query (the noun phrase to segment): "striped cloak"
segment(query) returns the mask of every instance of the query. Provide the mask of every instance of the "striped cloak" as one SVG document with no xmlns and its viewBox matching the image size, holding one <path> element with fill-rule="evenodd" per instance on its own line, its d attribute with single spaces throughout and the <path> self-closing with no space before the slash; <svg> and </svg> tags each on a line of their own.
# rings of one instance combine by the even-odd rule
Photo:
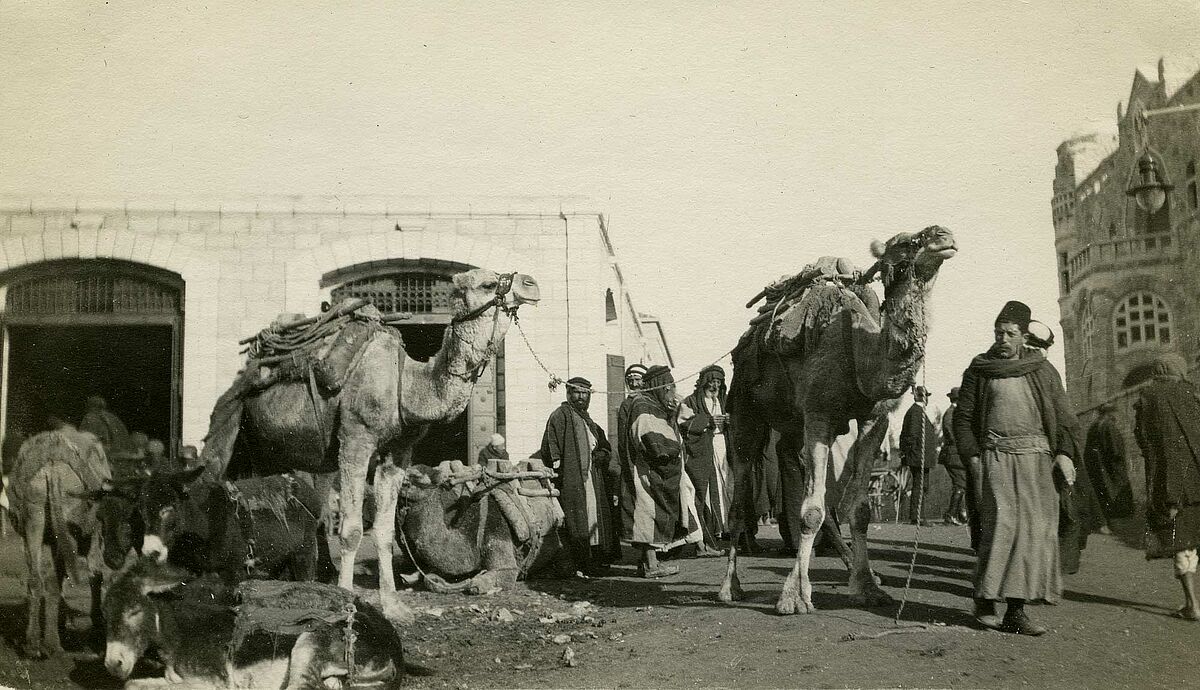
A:
<svg viewBox="0 0 1200 690">
<path fill-rule="evenodd" d="M 650 394 L 639 394 L 631 400 L 629 426 L 618 430 L 622 435 L 622 496 L 623 540 L 635 544 L 648 544 L 663 551 L 687 543 L 699 543 L 702 539 L 700 521 L 695 509 L 695 489 L 683 469 L 682 448 L 676 431 L 671 421 L 672 413 Z"/>
</svg>

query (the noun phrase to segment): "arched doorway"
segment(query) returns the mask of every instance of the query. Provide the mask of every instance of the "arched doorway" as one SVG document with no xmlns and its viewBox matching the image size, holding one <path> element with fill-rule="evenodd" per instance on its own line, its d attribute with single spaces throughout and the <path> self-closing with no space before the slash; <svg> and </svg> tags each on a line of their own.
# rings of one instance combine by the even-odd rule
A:
<svg viewBox="0 0 1200 690">
<path fill-rule="evenodd" d="M 3 386 L 0 390 L 0 420 L 6 434 L 12 430 L 26 434 L 42 430 L 51 414 L 78 425 L 87 397 L 94 395 L 105 397 L 109 409 L 122 419 L 130 431 L 140 431 L 163 442 L 170 451 L 177 448 L 181 430 L 182 335 L 184 283 L 177 274 L 141 264 L 107 259 L 49 261 L 15 269 L 0 277 L 3 284 Z"/>
<path fill-rule="evenodd" d="M 450 302 L 453 275 L 475 267 L 456 262 L 426 259 L 395 259 L 348 267 L 331 272 L 322 278 L 322 287 L 332 287 L 331 298 L 334 302 L 349 298 L 367 299 L 382 312 L 409 312 L 413 317 L 399 325 L 407 354 L 418 361 L 426 361 L 438 352 L 452 316 Z M 504 376 L 504 356 L 502 347 L 475 386 L 467 410 L 449 423 L 433 426 L 414 450 L 413 460 L 425 464 L 436 464 L 443 461 L 458 460 L 465 462 L 477 455 L 492 433 L 505 434 Z"/>
</svg>

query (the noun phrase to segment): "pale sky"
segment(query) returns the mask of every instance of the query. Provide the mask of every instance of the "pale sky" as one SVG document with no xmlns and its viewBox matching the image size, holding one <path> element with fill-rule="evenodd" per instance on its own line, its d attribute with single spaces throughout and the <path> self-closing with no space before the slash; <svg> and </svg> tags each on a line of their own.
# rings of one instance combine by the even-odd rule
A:
<svg viewBox="0 0 1200 690">
<path fill-rule="evenodd" d="M 1136 67 L 1154 80 L 1156 59 L 1166 57 L 1169 90 L 1200 68 L 1200 2 L 1160 0 L 1110 3 L 994 2 L 964 3 L 632 3 L 305 3 L 72 3 L 0 5 L 0 192 L 21 194 L 236 195 L 256 194 L 585 195 L 609 216 L 610 232 L 639 309 L 661 315 L 681 376 L 693 372 L 733 346 L 750 315 L 742 306 L 761 286 L 823 254 L 846 255 L 866 267 L 869 240 L 940 223 L 957 233 L 961 254 L 944 265 L 936 290 L 926 382 L 939 396 L 954 385 L 970 357 L 988 345 L 992 318 L 1006 299 L 1022 299 L 1059 333 L 1050 200 L 1056 145 L 1076 133 L 1115 131 L 1116 102 L 1125 99 Z M 1061 367 L 1061 344 L 1051 352 Z"/>
</svg>

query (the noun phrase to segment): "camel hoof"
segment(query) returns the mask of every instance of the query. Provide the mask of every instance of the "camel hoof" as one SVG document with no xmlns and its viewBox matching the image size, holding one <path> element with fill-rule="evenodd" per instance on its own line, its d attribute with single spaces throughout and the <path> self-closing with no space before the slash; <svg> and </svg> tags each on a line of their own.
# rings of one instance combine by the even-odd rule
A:
<svg viewBox="0 0 1200 690">
<path fill-rule="evenodd" d="M 855 594 L 853 598 L 856 604 L 866 607 L 878 607 L 891 605 L 895 603 L 895 599 L 885 591 L 876 587 L 871 587 L 862 592 Z"/>
<path fill-rule="evenodd" d="M 816 610 L 811 602 L 806 602 L 803 598 L 798 595 L 794 595 L 782 594 L 776 605 L 776 611 L 781 615 L 806 614 Z"/>
<path fill-rule="evenodd" d="M 740 586 L 735 583 L 731 585 L 727 583 L 719 591 L 717 597 L 718 601 L 725 603 L 730 603 L 744 599 L 744 593 Z"/>
<path fill-rule="evenodd" d="M 406 625 L 412 623 L 415 619 L 415 614 L 412 609 L 402 602 L 398 594 L 394 593 L 387 595 L 381 594 L 381 606 L 384 616 L 390 621 L 397 624 Z"/>
</svg>

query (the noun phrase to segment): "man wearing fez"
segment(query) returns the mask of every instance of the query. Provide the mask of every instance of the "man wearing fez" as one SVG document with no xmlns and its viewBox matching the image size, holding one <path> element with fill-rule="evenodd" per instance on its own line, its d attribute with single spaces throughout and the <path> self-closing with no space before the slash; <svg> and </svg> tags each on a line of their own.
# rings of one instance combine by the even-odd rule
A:
<svg viewBox="0 0 1200 690">
<path fill-rule="evenodd" d="M 567 380 L 567 399 L 549 417 L 542 440 L 540 456 L 557 474 L 554 483 L 560 494 L 559 500 L 564 512 L 565 540 L 579 570 L 588 576 L 602 575 L 611 561 L 612 525 L 606 482 L 611 449 L 603 430 L 592 420 L 588 413 L 592 390 L 591 382 L 581 376 Z"/>
<path fill-rule="evenodd" d="M 639 577 L 656 578 L 677 574 L 678 567 L 658 562 L 657 553 L 688 543 L 702 542 L 702 534 L 695 510 L 694 489 L 683 469 L 682 447 L 675 428 L 675 384 L 668 367 L 657 365 L 648 369 L 643 379 L 644 390 L 634 398 L 631 406 L 629 427 L 620 428 L 622 449 L 627 455 L 622 487 L 623 540 L 632 544 L 641 554 L 638 571 Z"/>
<path fill-rule="evenodd" d="M 1012 300 L 1004 306 L 994 323 L 994 344 L 987 352 L 975 357 L 963 375 L 957 407 L 953 420 L 955 441 L 960 455 L 970 468 L 980 518 L 973 612 L 982 625 L 1007 632 L 1034 636 L 1046 633 L 1046 628 L 1031 621 L 1025 609 L 1025 601 L 1057 601 L 1062 591 L 1058 535 L 1059 507 L 1055 471 L 1067 487 L 1075 482 L 1074 460 L 1080 450 L 1079 430 L 1058 374 L 1040 349 L 1023 347 L 1031 315 L 1027 305 Z M 1008 602 L 1003 620 L 996 616 L 996 602 Z"/>
</svg>

